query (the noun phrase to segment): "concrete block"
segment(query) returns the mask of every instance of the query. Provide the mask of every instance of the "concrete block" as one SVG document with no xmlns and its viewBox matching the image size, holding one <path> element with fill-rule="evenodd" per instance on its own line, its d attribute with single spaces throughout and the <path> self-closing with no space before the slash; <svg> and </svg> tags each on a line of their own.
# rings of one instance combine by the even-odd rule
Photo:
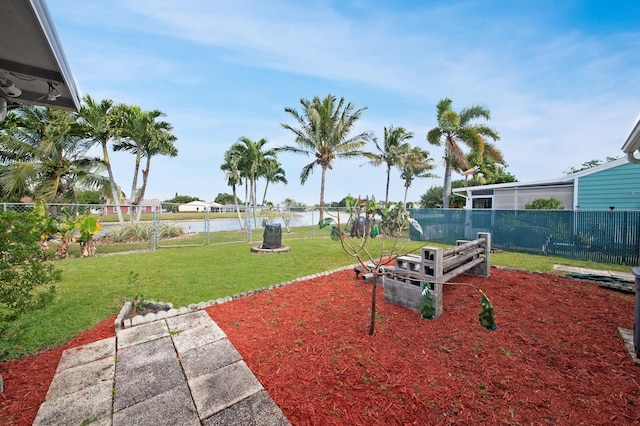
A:
<svg viewBox="0 0 640 426">
<path fill-rule="evenodd" d="M 144 323 L 144 317 L 141 315 L 135 315 L 131 320 L 132 327 L 133 326 L 139 325 Z"/>
</svg>

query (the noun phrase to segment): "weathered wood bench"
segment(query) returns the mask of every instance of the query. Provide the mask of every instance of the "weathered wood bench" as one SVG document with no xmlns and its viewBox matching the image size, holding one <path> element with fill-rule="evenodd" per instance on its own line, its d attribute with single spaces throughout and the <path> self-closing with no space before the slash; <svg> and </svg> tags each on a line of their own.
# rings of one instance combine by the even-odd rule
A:
<svg viewBox="0 0 640 426">
<path fill-rule="evenodd" d="M 460 274 L 489 277 L 490 269 L 491 233 L 477 233 L 477 239 L 471 241 L 459 240 L 455 247 L 446 249 L 434 247 L 423 247 L 421 255 L 411 254 L 397 257 L 395 267 L 386 267 L 383 277 L 384 293 L 385 300 L 398 304 L 419 312 L 422 296 L 421 283 L 427 282 L 436 307 L 435 318 L 442 314 L 442 285 Z"/>
</svg>

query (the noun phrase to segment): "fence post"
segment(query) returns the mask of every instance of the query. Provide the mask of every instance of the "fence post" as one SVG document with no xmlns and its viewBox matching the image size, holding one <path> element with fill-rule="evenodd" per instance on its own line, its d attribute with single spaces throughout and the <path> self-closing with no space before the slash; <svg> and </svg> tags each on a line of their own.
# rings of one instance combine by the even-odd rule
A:
<svg viewBox="0 0 640 426">
<path fill-rule="evenodd" d="M 151 249 L 152 251 L 156 251 L 157 246 L 158 232 L 157 233 L 158 227 L 159 217 L 158 206 L 153 206 L 152 209 L 152 226 Z"/>
</svg>

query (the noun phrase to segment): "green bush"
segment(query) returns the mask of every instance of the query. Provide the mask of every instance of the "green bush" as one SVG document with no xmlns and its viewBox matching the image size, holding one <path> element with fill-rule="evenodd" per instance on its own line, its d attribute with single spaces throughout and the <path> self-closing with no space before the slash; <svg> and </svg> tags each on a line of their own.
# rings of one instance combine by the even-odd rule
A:
<svg viewBox="0 0 640 426">
<path fill-rule="evenodd" d="M 541 198 L 533 200 L 531 203 L 525 203 L 525 209 L 530 210 L 556 210 L 564 208 L 561 201 L 555 197 L 552 197 L 548 199 L 543 199 Z"/>
<path fill-rule="evenodd" d="M 40 218 L 34 213 L 17 213 L 9 211 L 0 213 L 0 331 L 26 311 L 43 307 L 47 302 L 51 301 L 55 293 L 55 282 L 60 281 L 60 271 L 56 270 L 51 263 L 47 261 L 45 253 L 41 249 L 39 242 L 43 231 Z"/>
</svg>

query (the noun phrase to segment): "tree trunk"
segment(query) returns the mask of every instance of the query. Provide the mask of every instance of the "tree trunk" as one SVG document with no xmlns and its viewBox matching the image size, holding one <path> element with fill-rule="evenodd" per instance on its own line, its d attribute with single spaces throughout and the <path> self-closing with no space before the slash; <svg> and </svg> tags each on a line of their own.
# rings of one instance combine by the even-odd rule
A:
<svg viewBox="0 0 640 426">
<path fill-rule="evenodd" d="M 267 191 L 269 183 L 269 180 L 267 180 L 265 186 L 264 192 L 263 194 L 262 205 L 264 206 L 266 203 L 266 199 Z"/>
<path fill-rule="evenodd" d="M 250 203 L 252 207 L 253 213 L 253 223 L 254 229 L 258 228 L 257 221 L 257 212 L 256 214 L 257 207 L 257 203 L 255 193 L 256 195 L 256 190 L 255 186 L 256 184 L 254 179 L 252 177 L 250 184 Z"/>
<path fill-rule="evenodd" d="M 369 329 L 368 334 L 373 335 L 375 331 L 376 304 L 377 282 L 379 278 L 378 267 L 374 271 L 372 285 L 371 313 Z"/>
<path fill-rule="evenodd" d="M 384 208 L 388 207 L 389 197 L 390 174 L 391 167 L 389 166 L 391 165 L 387 165 L 387 173 L 386 186 L 385 199 L 385 203 Z"/>
<path fill-rule="evenodd" d="M 134 203 L 132 203 L 139 207 L 144 199 L 144 195 L 145 195 L 148 178 L 150 167 L 150 157 L 147 157 L 146 168 L 142 170 L 143 183 L 141 188 L 136 197 Z M 142 209 L 138 208 L 137 216 L 136 220 L 139 222 Z"/>
<path fill-rule="evenodd" d="M 250 217 L 249 202 L 250 198 L 249 193 L 249 179 L 245 177 L 245 228 L 249 233 L 251 228 L 250 223 Z"/>
<path fill-rule="evenodd" d="M 447 161 L 445 164 L 445 172 L 443 190 L 443 208 L 448 209 L 450 205 L 451 185 L 451 176 L 452 172 L 450 164 Z"/>
<path fill-rule="evenodd" d="M 408 192 L 409 186 L 405 185 L 405 188 L 403 202 L 403 208 L 406 209 L 406 200 Z"/>
<path fill-rule="evenodd" d="M 320 199 L 320 206 L 319 221 L 322 221 L 324 217 L 324 202 L 325 182 L 326 170 L 326 166 L 322 165 L 321 178 Z"/>
<path fill-rule="evenodd" d="M 134 169 L 134 173 L 132 181 L 132 186 L 130 196 L 130 204 L 131 202 L 130 211 L 130 223 L 133 224 L 135 220 L 134 215 L 135 217 L 136 211 L 135 206 L 139 204 L 139 202 L 134 201 L 133 197 L 136 193 L 138 176 L 139 172 L 140 164 L 140 156 L 139 152 L 136 152 L 136 156 Z M 136 201 L 138 198 L 136 195 Z"/>
<path fill-rule="evenodd" d="M 244 230 L 244 224 L 242 220 L 239 208 L 239 204 L 237 196 L 236 187 L 236 185 L 232 185 L 233 197 L 234 197 L 235 207 L 241 230 Z"/>
<path fill-rule="evenodd" d="M 124 227 L 124 221 L 121 209 L 120 207 L 118 190 L 113 174 L 109 158 L 108 152 L 107 145 L 106 141 L 101 143 L 103 150 L 103 157 L 106 168 L 107 168 L 114 206 L 114 208 L 116 211 L 120 225 Z"/>
</svg>

